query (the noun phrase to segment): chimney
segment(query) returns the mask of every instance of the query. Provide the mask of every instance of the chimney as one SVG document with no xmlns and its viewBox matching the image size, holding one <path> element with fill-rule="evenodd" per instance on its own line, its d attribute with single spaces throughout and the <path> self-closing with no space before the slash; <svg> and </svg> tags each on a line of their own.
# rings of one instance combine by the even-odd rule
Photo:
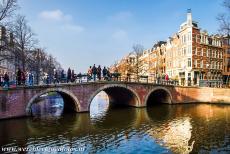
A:
<svg viewBox="0 0 230 154">
<path fill-rule="evenodd" d="M 187 12 L 187 24 L 188 26 L 192 26 L 192 16 L 191 9 L 188 9 Z"/>
</svg>

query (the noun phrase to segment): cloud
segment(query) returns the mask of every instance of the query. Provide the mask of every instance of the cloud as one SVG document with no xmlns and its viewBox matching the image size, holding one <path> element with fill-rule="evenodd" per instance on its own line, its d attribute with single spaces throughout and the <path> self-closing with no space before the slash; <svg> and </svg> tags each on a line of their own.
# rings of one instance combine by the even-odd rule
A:
<svg viewBox="0 0 230 154">
<path fill-rule="evenodd" d="M 76 24 L 74 23 L 73 18 L 72 16 L 64 13 L 61 10 L 57 9 L 56 10 L 44 11 L 40 12 L 38 15 L 39 18 L 43 24 L 48 24 L 54 28 L 55 30 L 55 27 L 60 30 L 67 31 L 76 32 L 74 33 L 79 33 L 83 31 L 84 31 L 84 27 Z"/>
<path fill-rule="evenodd" d="M 39 13 L 39 18 L 44 19 L 42 20 L 55 21 L 70 21 L 72 20 L 72 16 L 67 14 L 65 14 L 60 10 L 56 9 L 58 10 L 45 11 L 41 11 L 43 12 Z"/>
<path fill-rule="evenodd" d="M 120 29 L 120 30 L 115 31 L 112 35 L 112 38 L 118 40 L 123 40 L 128 38 L 128 35 L 126 31 Z"/>
<path fill-rule="evenodd" d="M 64 30 L 68 30 L 74 32 L 79 33 L 84 31 L 84 27 L 77 25 L 70 24 L 66 24 L 62 26 L 63 31 Z"/>
<path fill-rule="evenodd" d="M 109 20 L 116 21 L 125 21 L 133 16 L 131 12 L 127 11 L 121 11 L 123 12 L 119 12 L 113 15 L 108 17 Z"/>
</svg>

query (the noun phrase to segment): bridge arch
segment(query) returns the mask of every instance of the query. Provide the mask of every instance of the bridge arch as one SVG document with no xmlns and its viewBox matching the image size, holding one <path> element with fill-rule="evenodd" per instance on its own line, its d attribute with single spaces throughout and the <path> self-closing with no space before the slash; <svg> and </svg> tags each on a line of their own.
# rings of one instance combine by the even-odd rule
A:
<svg viewBox="0 0 230 154">
<path fill-rule="evenodd" d="M 80 105 L 79 101 L 75 95 L 71 92 L 67 90 L 60 88 L 49 88 L 51 89 L 47 89 L 38 93 L 34 96 L 31 98 L 27 104 L 26 108 L 26 112 L 27 116 L 30 116 L 32 114 L 31 111 L 31 107 L 34 102 L 35 104 L 35 102 L 41 95 L 51 92 L 56 92 L 61 95 L 64 101 L 64 111 L 70 111 L 70 110 L 75 112 L 79 112 L 80 110 Z M 68 101 L 70 102 L 67 102 Z"/>
<path fill-rule="evenodd" d="M 138 106 L 140 103 L 140 98 L 139 98 L 137 93 L 132 89 L 128 87 L 125 85 L 115 84 L 111 84 L 113 85 L 105 85 L 99 88 L 94 92 L 91 94 L 88 100 L 88 110 L 90 110 L 90 106 L 92 101 L 96 95 L 102 91 L 103 91 L 108 95 L 109 99 L 109 103 L 118 103 L 119 105 L 126 103 L 126 105 L 133 106 Z M 120 102 L 122 104 L 119 104 L 119 103 Z"/>
<path fill-rule="evenodd" d="M 167 88 L 158 86 L 159 87 L 154 87 L 146 96 L 145 100 L 145 104 L 143 105 L 147 106 L 150 105 L 154 105 L 153 101 L 157 103 L 162 103 L 171 104 L 172 102 L 172 95 L 171 93 Z"/>
</svg>

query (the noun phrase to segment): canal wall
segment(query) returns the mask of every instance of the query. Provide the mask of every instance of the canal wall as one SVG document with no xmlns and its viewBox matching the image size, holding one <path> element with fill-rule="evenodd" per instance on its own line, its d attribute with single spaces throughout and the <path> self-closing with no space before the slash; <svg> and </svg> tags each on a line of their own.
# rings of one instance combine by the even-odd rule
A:
<svg viewBox="0 0 230 154">
<path fill-rule="evenodd" d="M 123 103 L 126 105 L 137 107 L 145 107 L 150 104 L 155 103 L 181 104 L 188 103 L 207 103 L 230 104 L 230 89 L 220 88 L 196 87 L 188 87 L 165 85 L 158 85 L 142 83 L 106 83 L 100 82 L 98 83 L 85 83 L 79 84 L 57 85 L 40 86 L 30 87 L 20 87 L 12 89 L 0 90 L 0 119 L 13 118 L 17 117 L 30 116 L 31 114 L 31 105 L 43 94 L 50 92 L 57 92 L 63 97 L 66 109 L 66 111 L 83 112 L 88 112 L 90 108 L 90 104 L 92 100 L 99 92 L 104 91 L 108 94 L 110 102 L 118 102 Z"/>
<path fill-rule="evenodd" d="M 180 103 L 178 104 L 185 103 L 210 103 L 225 104 L 229 104 L 230 106 L 230 89 L 228 88 L 218 88 L 200 87 L 175 87 L 175 90 L 172 91 L 173 101 L 173 103 Z"/>
</svg>

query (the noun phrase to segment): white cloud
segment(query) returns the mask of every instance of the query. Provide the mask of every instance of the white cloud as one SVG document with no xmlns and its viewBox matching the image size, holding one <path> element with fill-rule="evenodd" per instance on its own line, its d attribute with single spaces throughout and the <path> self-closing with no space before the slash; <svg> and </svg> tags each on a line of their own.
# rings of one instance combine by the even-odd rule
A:
<svg viewBox="0 0 230 154">
<path fill-rule="evenodd" d="M 76 24 L 74 23 L 73 18 L 72 16 L 64 13 L 61 10 L 57 9 L 56 10 L 44 11 L 43 11 L 38 14 L 39 20 L 40 18 L 41 23 L 48 24 L 50 24 L 55 30 L 54 26 L 55 27 L 60 30 L 67 31 L 69 31 L 79 33 L 83 31 L 84 31 L 84 27 Z"/>
<path fill-rule="evenodd" d="M 124 21 L 132 17 L 133 16 L 131 12 L 127 11 L 121 11 L 123 12 L 119 12 L 113 15 L 108 17 L 109 20 L 116 21 Z"/>
<path fill-rule="evenodd" d="M 128 35 L 126 31 L 120 29 L 120 30 L 115 31 L 112 35 L 112 38 L 118 40 L 123 40 L 128 38 Z"/>
<path fill-rule="evenodd" d="M 63 30 L 68 30 L 74 32 L 79 33 L 84 31 L 84 27 L 77 25 L 69 24 L 65 24 L 64 26 L 63 24 L 63 28 L 62 26 Z"/>
<path fill-rule="evenodd" d="M 39 13 L 39 17 L 44 20 L 53 21 L 70 21 L 72 20 L 72 16 L 67 14 L 65 14 L 60 10 L 56 9 L 58 10 L 45 11 L 41 11 L 43 12 Z"/>
</svg>

